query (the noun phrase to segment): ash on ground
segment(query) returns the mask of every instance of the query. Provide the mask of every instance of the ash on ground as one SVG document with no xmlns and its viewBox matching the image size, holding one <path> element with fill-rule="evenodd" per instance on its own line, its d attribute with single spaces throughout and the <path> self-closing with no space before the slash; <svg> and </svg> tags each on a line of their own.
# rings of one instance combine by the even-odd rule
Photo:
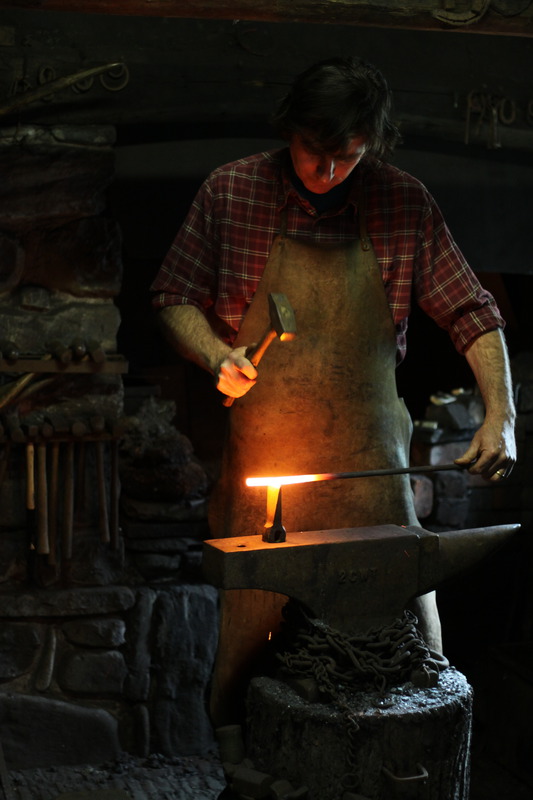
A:
<svg viewBox="0 0 533 800">
<path fill-rule="evenodd" d="M 200 756 L 184 756 L 167 758 L 156 753 L 144 759 L 125 754 L 117 760 L 97 766 L 91 765 L 61 766 L 9 772 L 9 777 L 13 796 L 17 800 L 57 800 L 65 794 L 65 800 L 72 798 L 101 798 L 107 800 L 216 800 L 226 784 L 217 753 Z"/>
</svg>

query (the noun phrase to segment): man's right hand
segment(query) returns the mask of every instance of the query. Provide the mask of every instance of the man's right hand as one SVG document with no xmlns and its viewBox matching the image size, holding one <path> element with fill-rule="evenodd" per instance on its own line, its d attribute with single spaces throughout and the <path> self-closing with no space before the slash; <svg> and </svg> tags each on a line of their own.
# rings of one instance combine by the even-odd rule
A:
<svg viewBox="0 0 533 800">
<path fill-rule="evenodd" d="M 216 373 L 217 382 L 216 385 L 217 389 L 226 396 L 237 398 L 243 396 L 255 385 L 257 377 L 257 370 L 245 355 L 247 347 L 241 346 L 230 351 L 220 364 Z"/>
</svg>

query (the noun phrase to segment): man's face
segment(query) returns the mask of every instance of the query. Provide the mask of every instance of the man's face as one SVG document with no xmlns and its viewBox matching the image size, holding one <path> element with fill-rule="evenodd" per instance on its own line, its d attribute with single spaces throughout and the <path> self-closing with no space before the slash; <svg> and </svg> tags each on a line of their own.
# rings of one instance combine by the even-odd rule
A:
<svg viewBox="0 0 533 800">
<path fill-rule="evenodd" d="M 290 152 L 295 172 L 308 190 L 317 194 L 324 194 L 345 180 L 360 161 L 365 152 L 365 137 L 356 137 L 350 140 L 346 148 L 341 152 L 333 154 L 327 154 L 314 147 L 310 141 L 300 134 L 294 134 L 290 142 Z"/>
</svg>

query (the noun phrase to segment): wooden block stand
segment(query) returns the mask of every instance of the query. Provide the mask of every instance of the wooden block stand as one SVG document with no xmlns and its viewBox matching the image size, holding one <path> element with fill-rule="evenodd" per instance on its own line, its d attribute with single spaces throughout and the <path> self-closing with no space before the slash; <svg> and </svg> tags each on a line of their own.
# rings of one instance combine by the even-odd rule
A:
<svg viewBox="0 0 533 800">
<path fill-rule="evenodd" d="M 355 692 L 342 710 L 332 703 L 311 703 L 303 699 L 284 683 L 267 677 L 254 678 L 250 683 L 247 699 L 246 750 L 256 769 L 289 781 L 295 786 L 308 786 L 308 800 L 393 800 L 397 798 L 416 798 L 420 800 L 467 800 L 469 792 L 472 691 L 464 676 L 452 667 L 441 673 L 438 687 L 430 689 L 418 689 L 409 683 L 383 692 Z"/>
</svg>

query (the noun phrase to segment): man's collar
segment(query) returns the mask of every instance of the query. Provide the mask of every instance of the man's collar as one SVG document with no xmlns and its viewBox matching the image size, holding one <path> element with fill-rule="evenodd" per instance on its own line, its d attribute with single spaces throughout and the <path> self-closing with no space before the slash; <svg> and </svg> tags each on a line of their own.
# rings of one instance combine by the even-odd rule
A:
<svg viewBox="0 0 533 800">
<path fill-rule="evenodd" d="M 291 181 L 292 165 L 289 148 L 288 147 L 280 151 L 280 187 L 277 207 L 279 212 L 286 207 L 290 197 L 295 198 L 298 203 L 308 210 L 314 211 L 308 200 L 300 195 L 294 186 Z M 343 208 L 351 204 L 356 209 L 362 170 L 359 169 L 361 165 L 358 165 L 351 174 L 350 189 Z"/>
</svg>

